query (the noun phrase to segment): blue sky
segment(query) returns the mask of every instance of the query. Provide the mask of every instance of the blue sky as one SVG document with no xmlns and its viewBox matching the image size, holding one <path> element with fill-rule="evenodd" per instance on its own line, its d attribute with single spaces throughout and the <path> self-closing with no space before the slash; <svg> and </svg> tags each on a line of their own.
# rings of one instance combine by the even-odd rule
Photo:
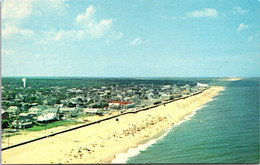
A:
<svg viewBox="0 0 260 165">
<path fill-rule="evenodd" d="M 92 77 L 251 77 L 260 76 L 260 52 L 259 45 L 260 13 L 258 0 L 170 0 L 126 0 L 122 1 L 114 0 L 20 0 L 2 0 L 2 29 L 1 33 L 2 37 L 1 61 L 2 76 L 69 76 Z"/>
</svg>

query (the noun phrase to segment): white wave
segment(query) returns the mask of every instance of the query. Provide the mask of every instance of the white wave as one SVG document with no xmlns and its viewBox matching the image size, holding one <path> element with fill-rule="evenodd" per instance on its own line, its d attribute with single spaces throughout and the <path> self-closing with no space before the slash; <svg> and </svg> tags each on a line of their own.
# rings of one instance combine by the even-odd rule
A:
<svg viewBox="0 0 260 165">
<path fill-rule="evenodd" d="M 142 151 L 146 150 L 149 147 L 156 143 L 156 142 L 164 137 L 169 133 L 172 128 L 172 127 L 168 129 L 167 132 L 158 138 L 157 139 L 153 139 L 144 144 L 138 145 L 137 148 L 133 148 L 127 149 L 129 150 L 125 153 L 121 153 L 117 154 L 115 159 L 111 161 L 113 162 L 111 163 L 115 163 L 118 164 L 118 163 L 122 164 L 126 163 L 129 158 L 132 157 L 133 157 L 139 154 L 141 150 Z"/>
</svg>

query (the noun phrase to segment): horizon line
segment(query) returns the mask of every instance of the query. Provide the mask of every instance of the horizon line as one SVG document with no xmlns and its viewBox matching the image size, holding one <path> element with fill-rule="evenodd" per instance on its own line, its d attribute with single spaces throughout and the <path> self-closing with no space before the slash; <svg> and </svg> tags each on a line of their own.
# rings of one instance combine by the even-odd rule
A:
<svg viewBox="0 0 260 165">
<path fill-rule="evenodd" d="M 108 77 L 104 76 L 1 76 L 1 78 L 21 78 L 25 77 L 32 78 L 260 78 L 260 76 L 251 76 L 247 77 L 243 76 L 239 77 L 235 76 L 203 76 L 194 77 L 190 76 L 172 76 L 174 77 L 166 76 L 142 76 L 144 77 L 140 76 L 106 76 Z"/>
</svg>

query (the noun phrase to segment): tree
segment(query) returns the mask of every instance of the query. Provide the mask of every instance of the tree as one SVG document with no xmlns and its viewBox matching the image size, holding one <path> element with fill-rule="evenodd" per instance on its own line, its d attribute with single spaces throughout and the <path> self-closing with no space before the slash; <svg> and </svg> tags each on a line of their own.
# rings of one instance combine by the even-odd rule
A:
<svg viewBox="0 0 260 165">
<path fill-rule="evenodd" d="M 8 120 L 3 120 L 1 121 L 2 127 L 3 128 L 8 128 L 9 124 Z"/>
</svg>

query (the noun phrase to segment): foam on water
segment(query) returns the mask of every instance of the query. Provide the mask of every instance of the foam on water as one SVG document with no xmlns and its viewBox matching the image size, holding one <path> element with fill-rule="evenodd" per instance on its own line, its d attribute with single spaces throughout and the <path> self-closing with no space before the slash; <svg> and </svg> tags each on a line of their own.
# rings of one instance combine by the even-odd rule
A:
<svg viewBox="0 0 260 165">
<path fill-rule="evenodd" d="M 111 163 L 126 163 L 129 158 L 137 155 L 141 152 L 139 151 L 143 151 L 145 150 L 150 146 L 154 144 L 159 140 L 166 136 L 170 131 L 173 128 L 169 128 L 166 133 L 159 137 L 160 138 L 154 139 L 153 139 L 144 144 L 138 145 L 137 148 L 133 148 L 127 149 L 129 150 L 125 153 L 121 153 L 117 154 L 115 159 L 111 161 L 113 162 Z"/>
<path fill-rule="evenodd" d="M 211 99 L 205 103 L 200 107 L 196 109 L 189 115 L 184 117 L 184 119 L 175 124 L 174 125 L 174 126 L 169 128 L 166 133 L 159 137 L 160 138 L 154 139 L 153 139 L 144 144 L 141 144 L 139 145 L 135 148 L 129 148 L 127 152 L 125 153 L 121 153 L 117 154 L 115 159 L 112 160 L 112 163 L 126 163 L 129 158 L 137 155 L 142 151 L 146 150 L 146 149 L 154 144 L 159 140 L 163 138 L 175 127 L 181 124 L 186 121 L 190 120 L 197 112 L 199 110 L 200 110 L 205 107 L 207 103 L 212 101 L 216 99 L 213 98 Z"/>
</svg>

